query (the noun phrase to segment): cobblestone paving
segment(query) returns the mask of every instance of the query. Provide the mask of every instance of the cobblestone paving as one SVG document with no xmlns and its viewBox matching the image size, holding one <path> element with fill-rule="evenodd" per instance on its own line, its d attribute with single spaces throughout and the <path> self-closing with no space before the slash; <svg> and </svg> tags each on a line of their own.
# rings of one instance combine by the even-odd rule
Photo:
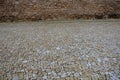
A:
<svg viewBox="0 0 120 80">
<path fill-rule="evenodd" d="M 120 21 L 118 20 L 93 21 L 87 21 L 78 20 L 74 21 L 56 21 L 34 22 L 28 22 L 0 23 L 0 80 L 119 80 L 120 78 Z"/>
</svg>

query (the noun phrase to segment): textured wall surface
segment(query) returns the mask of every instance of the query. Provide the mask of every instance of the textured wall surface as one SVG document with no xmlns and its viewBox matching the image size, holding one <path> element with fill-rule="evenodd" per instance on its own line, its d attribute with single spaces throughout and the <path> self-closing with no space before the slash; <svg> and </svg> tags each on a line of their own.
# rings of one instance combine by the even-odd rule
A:
<svg viewBox="0 0 120 80">
<path fill-rule="evenodd" d="M 104 18 L 120 18 L 120 0 L 0 0 L 0 21 L 4 21 L 8 20 L 12 21 L 17 20 L 37 20 L 56 19 L 73 19 L 78 18 L 76 19 L 83 18 L 99 18 L 97 19 Z"/>
</svg>

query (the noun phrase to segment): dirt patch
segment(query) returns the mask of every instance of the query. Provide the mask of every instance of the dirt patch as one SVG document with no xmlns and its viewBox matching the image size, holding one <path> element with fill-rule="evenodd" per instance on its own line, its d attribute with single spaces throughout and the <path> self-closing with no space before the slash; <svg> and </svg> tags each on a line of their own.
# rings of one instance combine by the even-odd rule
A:
<svg viewBox="0 0 120 80">
<path fill-rule="evenodd" d="M 68 19 L 81 19 L 79 18 L 88 19 L 95 19 L 112 18 L 120 18 L 120 8 L 119 1 L 117 0 L 43 0 L 32 0 L 34 1 L 26 0 L 27 1 L 21 0 L 2 0 L 0 3 L 0 21 L 7 21 L 26 20 L 46 20 L 51 19 L 51 20 Z"/>
</svg>

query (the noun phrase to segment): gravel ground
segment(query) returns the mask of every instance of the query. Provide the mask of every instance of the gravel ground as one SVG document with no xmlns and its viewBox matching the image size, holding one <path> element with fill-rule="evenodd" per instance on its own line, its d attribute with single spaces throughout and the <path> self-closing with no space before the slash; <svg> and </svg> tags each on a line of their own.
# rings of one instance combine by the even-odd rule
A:
<svg viewBox="0 0 120 80">
<path fill-rule="evenodd" d="M 90 21 L 90 20 L 77 20 L 73 21 L 54 21 L 22 22 L 4 23 L 0 23 L 0 80 L 119 80 L 120 78 L 120 20 L 94 20 Z"/>
</svg>

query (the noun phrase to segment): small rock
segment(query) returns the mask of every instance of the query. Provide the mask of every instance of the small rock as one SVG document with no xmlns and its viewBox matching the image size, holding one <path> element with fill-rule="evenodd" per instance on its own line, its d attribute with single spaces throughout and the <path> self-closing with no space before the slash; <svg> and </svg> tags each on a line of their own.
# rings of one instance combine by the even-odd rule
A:
<svg viewBox="0 0 120 80">
<path fill-rule="evenodd" d="M 87 66 L 90 67 L 92 66 L 91 63 L 87 63 Z"/>
<path fill-rule="evenodd" d="M 26 70 L 21 70 L 21 72 L 24 72 Z"/>
<path fill-rule="evenodd" d="M 37 74 L 33 74 L 33 77 L 37 76 L 35 75 Z"/>
<path fill-rule="evenodd" d="M 97 58 L 97 61 L 100 62 L 101 62 L 101 59 Z"/>
<path fill-rule="evenodd" d="M 55 77 L 58 79 L 61 77 L 59 76 Z"/>
<path fill-rule="evenodd" d="M 80 75 L 82 75 L 82 72 L 79 72 Z"/>
<path fill-rule="evenodd" d="M 38 80 L 36 78 L 32 78 L 31 80 Z"/>
<path fill-rule="evenodd" d="M 53 65 L 57 62 L 54 61 L 50 63 L 52 64 Z"/>
<path fill-rule="evenodd" d="M 79 73 L 74 73 L 74 77 L 79 77 Z"/>
<path fill-rule="evenodd" d="M 60 47 L 56 47 L 56 50 L 60 50 Z"/>
<path fill-rule="evenodd" d="M 48 51 L 47 49 L 46 53 L 50 53 L 49 49 Z"/>
<path fill-rule="evenodd" d="M 42 52 L 41 51 L 41 50 L 37 48 L 36 51 L 38 53 Z"/>
<path fill-rule="evenodd" d="M 27 63 L 29 61 L 25 60 L 24 59 L 23 63 Z"/>
<path fill-rule="evenodd" d="M 16 76 L 15 77 L 14 76 L 12 80 L 19 80 L 19 78 L 20 77 Z"/>
<path fill-rule="evenodd" d="M 67 72 L 68 77 L 71 73 L 72 72 Z"/>
<path fill-rule="evenodd" d="M 104 57 L 104 61 L 108 61 L 110 60 L 106 57 L 105 59 Z"/>
<path fill-rule="evenodd" d="M 64 73 L 62 74 L 61 75 L 62 78 L 66 77 L 66 73 Z"/>
<path fill-rule="evenodd" d="M 47 76 L 44 76 L 41 78 L 46 79 L 47 79 Z"/>
<path fill-rule="evenodd" d="M 53 71 L 48 73 L 49 75 L 53 74 L 51 75 L 58 75 L 54 72 L 56 71 Z"/>
</svg>

